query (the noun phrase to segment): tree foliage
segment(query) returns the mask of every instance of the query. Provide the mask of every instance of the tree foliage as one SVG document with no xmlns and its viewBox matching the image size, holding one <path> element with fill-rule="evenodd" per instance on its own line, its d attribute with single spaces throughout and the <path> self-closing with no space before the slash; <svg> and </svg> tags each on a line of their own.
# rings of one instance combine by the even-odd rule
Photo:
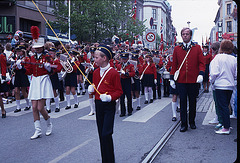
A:
<svg viewBox="0 0 240 163">
<path fill-rule="evenodd" d="M 132 14 L 132 4 L 131 0 L 71 0 L 71 18 L 71 34 L 75 34 L 78 41 L 91 42 L 100 42 L 105 39 L 110 38 L 114 35 L 118 36 L 124 40 L 128 39 L 129 41 L 133 40 L 135 35 L 141 35 L 145 29 L 142 21 L 137 20 L 133 20 L 130 15 Z M 56 17 L 56 21 L 51 22 L 54 28 L 60 29 L 62 33 L 68 32 L 68 12 L 69 7 L 67 2 L 63 0 L 56 0 L 55 3 L 56 3 L 54 13 Z"/>
</svg>

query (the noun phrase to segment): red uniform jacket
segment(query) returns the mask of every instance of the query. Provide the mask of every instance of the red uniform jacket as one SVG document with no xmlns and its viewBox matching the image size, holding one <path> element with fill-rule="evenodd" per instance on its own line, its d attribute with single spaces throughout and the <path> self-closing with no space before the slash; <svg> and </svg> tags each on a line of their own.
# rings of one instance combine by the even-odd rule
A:
<svg viewBox="0 0 240 163">
<path fill-rule="evenodd" d="M 134 77 L 135 75 L 134 65 L 129 63 L 128 61 L 127 66 L 124 66 L 126 67 L 122 70 L 124 71 L 129 74 L 128 75 L 128 77 L 125 73 L 125 75 L 121 74 L 121 78 L 125 79 L 128 78 Z M 117 66 L 117 70 L 120 71 L 122 68 L 122 64 L 118 64 Z"/>
<path fill-rule="evenodd" d="M 107 92 L 108 95 L 111 95 L 112 101 L 114 101 L 118 99 L 122 94 L 123 93 L 121 84 L 120 80 L 120 76 L 118 72 L 113 68 L 111 68 L 104 78 L 100 85 L 99 84 L 98 91 L 101 93 L 99 94 L 103 94 Z M 101 79 L 100 74 L 100 67 L 93 72 L 93 83 L 97 89 L 97 87 Z M 98 100 L 100 100 L 100 95 L 95 91 L 93 94 L 95 95 L 95 99 Z"/>
<path fill-rule="evenodd" d="M 30 62 L 34 64 L 27 64 L 24 66 L 26 70 L 26 75 L 29 75 L 34 74 L 32 75 L 36 77 L 40 76 L 45 75 L 49 73 L 44 67 L 44 63 L 49 62 L 47 63 L 51 63 L 51 60 L 49 55 L 47 54 L 42 54 L 38 60 L 37 58 L 37 54 L 36 54 L 32 56 L 31 55 Z"/>
<path fill-rule="evenodd" d="M 147 66 L 148 65 L 146 62 L 143 66 L 143 72 L 145 70 L 144 74 L 154 74 L 154 79 L 157 79 L 156 67 L 154 63 L 151 63 L 148 67 Z M 147 69 L 145 68 L 147 67 Z"/>
<path fill-rule="evenodd" d="M 56 57 L 53 61 L 53 65 L 58 65 L 56 66 L 58 67 L 53 69 L 53 73 L 57 73 L 61 72 L 61 71 L 63 68 L 61 64 L 59 59 L 57 58 Z"/>
<path fill-rule="evenodd" d="M 199 74 L 204 75 L 205 67 L 204 63 L 203 54 L 200 46 L 193 43 L 191 43 L 191 50 L 180 71 L 180 73 L 177 82 L 180 83 L 196 83 L 196 81 Z M 173 76 L 176 71 L 180 66 L 183 60 L 187 53 L 187 51 L 183 49 L 183 44 L 179 44 L 181 45 L 177 46 L 174 48 L 173 57 L 172 69 L 170 73 L 171 75 L 171 79 L 173 79 Z"/>
<path fill-rule="evenodd" d="M 1 73 L 4 80 L 6 79 L 6 69 L 7 71 L 6 64 L 6 55 L 3 53 L 1 53 L 0 56 L 0 61 Z"/>
<path fill-rule="evenodd" d="M 173 58 L 172 54 L 170 57 L 169 55 L 169 59 L 166 66 L 167 71 L 170 72 L 172 67 Z"/>
<path fill-rule="evenodd" d="M 208 53 L 206 56 L 203 56 L 204 60 L 204 64 L 207 65 L 205 64 L 210 64 L 210 63 L 212 59 L 212 55 Z"/>
</svg>

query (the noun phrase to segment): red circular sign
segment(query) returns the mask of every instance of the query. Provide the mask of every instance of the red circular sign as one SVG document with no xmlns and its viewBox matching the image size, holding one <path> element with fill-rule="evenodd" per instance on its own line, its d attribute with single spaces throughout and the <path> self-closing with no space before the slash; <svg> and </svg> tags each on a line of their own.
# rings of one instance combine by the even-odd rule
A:
<svg viewBox="0 0 240 163">
<path fill-rule="evenodd" d="M 155 39 L 155 34 L 151 32 L 149 32 L 148 34 L 147 32 L 146 39 L 148 42 L 153 42 Z"/>
</svg>

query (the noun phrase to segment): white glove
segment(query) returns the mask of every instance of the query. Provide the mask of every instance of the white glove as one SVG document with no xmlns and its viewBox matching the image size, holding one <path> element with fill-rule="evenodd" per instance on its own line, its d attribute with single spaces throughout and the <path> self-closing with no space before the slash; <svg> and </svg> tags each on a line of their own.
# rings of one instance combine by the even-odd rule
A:
<svg viewBox="0 0 240 163">
<path fill-rule="evenodd" d="M 95 91 L 93 85 L 89 85 L 88 88 L 88 93 L 91 94 Z"/>
<path fill-rule="evenodd" d="M 202 83 L 203 81 L 203 76 L 202 75 L 198 75 L 196 83 L 197 82 L 198 83 Z"/>
<path fill-rule="evenodd" d="M 170 80 L 170 86 L 174 89 L 176 89 L 176 85 L 174 80 Z"/>
<path fill-rule="evenodd" d="M 75 61 L 75 58 L 73 56 L 71 62 L 72 63 L 76 62 Z"/>
<path fill-rule="evenodd" d="M 154 79 L 154 83 L 157 84 L 157 79 Z"/>
<path fill-rule="evenodd" d="M 125 71 L 121 69 L 121 72 L 120 73 L 124 75 L 125 75 Z"/>
<path fill-rule="evenodd" d="M 44 67 L 49 73 L 51 71 L 51 67 L 50 63 L 44 63 Z"/>
<path fill-rule="evenodd" d="M 101 101 L 104 102 L 110 102 L 112 98 L 111 97 L 110 95 L 105 94 L 101 94 L 100 97 Z"/>
<path fill-rule="evenodd" d="M 22 69 L 21 60 L 17 60 L 16 64 L 18 68 L 18 69 Z"/>
<path fill-rule="evenodd" d="M 2 84 L 7 81 L 3 79 L 1 79 L 1 84 Z"/>
<path fill-rule="evenodd" d="M 147 62 L 148 65 L 150 65 L 150 62 Z"/>
</svg>

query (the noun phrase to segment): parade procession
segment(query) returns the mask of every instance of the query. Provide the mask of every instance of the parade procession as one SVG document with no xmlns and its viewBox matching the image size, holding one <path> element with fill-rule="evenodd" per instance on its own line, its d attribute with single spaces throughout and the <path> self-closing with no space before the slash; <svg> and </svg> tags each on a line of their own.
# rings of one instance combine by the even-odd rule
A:
<svg viewBox="0 0 240 163">
<path fill-rule="evenodd" d="M 219 6 L 225 5 L 230 14 L 228 19 L 222 21 L 220 15 L 214 12 L 215 26 L 208 29 L 209 33 L 205 41 L 201 35 L 201 42 L 197 39 L 199 27 L 192 28 L 189 20 L 184 27 L 174 27 L 172 23 L 171 12 L 175 2 L 164 0 L 147 1 L 135 0 L 116 2 L 97 1 L 93 3 L 80 0 L 72 1 L 50 1 L 41 2 L 31 1 L 0 3 L 4 15 L 9 13 L 2 8 L 7 7 L 22 11 L 16 24 L 9 24 L 13 16 L 1 16 L 0 51 L 0 100 L 1 114 L 0 125 L 2 145 L 0 152 L 0 162 L 8 163 L 17 162 L 47 162 L 51 163 L 64 162 L 110 163 L 157 162 L 239 162 L 239 133 L 237 99 L 237 68 L 238 50 L 237 33 L 235 27 L 237 23 L 237 9 L 235 1 L 215 0 L 218 12 L 223 12 Z M 53 8 L 52 15 L 43 9 L 47 6 Z M 128 11 L 132 14 L 126 13 L 122 20 L 120 11 Z M 109 2 L 113 4 L 114 11 L 110 12 Z M 117 12 L 116 18 L 110 16 L 111 12 Z M 65 30 L 68 37 L 62 36 Z M 146 21 L 142 21 L 142 12 Z M 112 21 L 109 27 L 107 21 Z M 160 11 L 165 7 L 166 12 Z M 97 16 L 92 20 L 91 15 Z M 20 9 L 25 7 L 26 11 Z"/>
</svg>

